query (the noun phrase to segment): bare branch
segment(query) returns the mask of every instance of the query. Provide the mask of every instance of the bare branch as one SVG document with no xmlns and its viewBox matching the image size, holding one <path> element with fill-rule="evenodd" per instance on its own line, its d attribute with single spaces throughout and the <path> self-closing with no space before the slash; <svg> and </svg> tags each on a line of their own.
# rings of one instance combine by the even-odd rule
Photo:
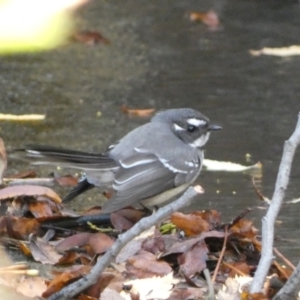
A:
<svg viewBox="0 0 300 300">
<path fill-rule="evenodd" d="M 262 220 L 262 245 L 261 258 L 253 280 L 250 289 L 250 293 L 257 293 L 261 291 L 266 277 L 272 262 L 273 258 L 273 250 L 274 230 L 275 222 L 283 201 L 289 180 L 293 158 L 295 153 L 295 151 L 300 142 L 300 112 L 298 115 L 298 120 L 295 131 L 290 138 L 286 141 L 284 145 L 284 149 L 277 177 L 274 194 L 273 195 L 272 200 L 266 215 Z"/>
<path fill-rule="evenodd" d="M 300 262 L 299 262 L 296 268 L 283 287 L 275 296 L 273 299 L 274 300 L 292 300 L 297 298 L 296 293 L 298 293 L 300 289 Z"/>
</svg>

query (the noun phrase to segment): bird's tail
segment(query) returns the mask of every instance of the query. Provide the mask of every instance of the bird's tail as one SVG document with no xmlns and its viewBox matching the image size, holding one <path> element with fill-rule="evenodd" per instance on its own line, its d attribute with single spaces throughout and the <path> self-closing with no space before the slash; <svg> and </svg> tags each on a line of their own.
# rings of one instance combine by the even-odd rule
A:
<svg viewBox="0 0 300 300">
<path fill-rule="evenodd" d="M 79 195 L 90 189 L 94 187 L 94 185 L 88 182 L 89 181 L 85 178 L 80 181 L 79 182 L 67 195 L 63 200 L 64 203 L 69 202 L 75 198 Z"/>
<path fill-rule="evenodd" d="M 34 165 L 58 165 L 60 166 L 78 169 L 86 171 L 91 170 L 112 170 L 118 167 L 117 166 L 116 162 L 105 154 L 94 154 L 85 152 L 77 151 L 66 149 L 60 149 L 55 147 L 47 146 L 40 146 L 30 145 L 21 149 L 17 149 L 10 153 L 10 157 L 27 161 Z"/>
</svg>

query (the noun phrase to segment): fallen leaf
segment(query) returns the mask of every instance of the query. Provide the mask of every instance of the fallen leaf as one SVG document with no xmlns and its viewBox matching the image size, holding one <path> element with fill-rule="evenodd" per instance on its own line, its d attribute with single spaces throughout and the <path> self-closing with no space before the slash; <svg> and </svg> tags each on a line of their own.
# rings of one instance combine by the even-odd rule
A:
<svg viewBox="0 0 300 300">
<path fill-rule="evenodd" d="M 87 31 L 82 31 L 78 32 L 73 35 L 73 39 L 78 42 L 83 43 L 89 45 L 95 45 L 99 43 L 101 43 L 107 45 L 111 42 L 100 33 L 96 31 L 92 31 L 86 30 Z"/>
<path fill-rule="evenodd" d="M 183 230 L 186 235 L 189 236 L 194 236 L 199 234 L 203 232 L 206 232 L 212 229 L 212 227 L 208 222 L 201 218 L 201 216 L 190 214 L 185 214 L 178 212 L 176 212 L 171 215 L 171 222 L 175 225 L 181 230 Z"/>
<path fill-rule="evenodd" d="M 31 253 L 32 255 L 35 260 L 35 261 L 39 261 L 43 264 L 56 264 L 62 257 L 62 255 L 58 253 L 57 252 L 54 247 L 47 242 L 42 239 L 38 237 L 32 236 L 30 240 L 29 249 L 30 247 Z"/>
<path fill-rule="evenodd" d="M 170 299 L 175 300 L 185 300 L 200 299 L 204 299 L 203 294 L 205 293 L 199 288 L 187 287 L 189 288 L 175 288 L 172 292 L 170 296 Z"/>
<path fill-rule="evenodd" d="M 205 267 L 206 269 L 206 264 L 208 249 L 204 241 L 202 240 L 197 243 L 190 249 L 182 254 L 178 256 L 178 262 L 180 266 L 180 270 L 188 277 L 195 275 L 196 273 L 200 273 Z"/>
<path fill-rule="evenodd" d="M 52 216 L 53 214 L 52 210 L 48 202 L 49 201 L 30 201 L 28 204 L 28 210 L 32 213 L 35 218 L 48 217 Z"/>
<path fill-rule="evenodd" d="M 136 255 L 131 257 L 127 260 L 126 267 L 127 271 L 134 275 L 138 278 L 146 278 L 156 276 L 163 276 L 168 274 L 173 271 L 167 262 L 161 260 L 157 260 L 156 256 L 146 251 L 141 251 L 140 253 Z"/>
<path fill-rule="evenodd" d="M 61 186 L 76 186 L 78 183 L 78 178 L 71 175 L 67 175 L 63 176 L 57 177 L 55 175 L 54 180 Z"/>
<path fill-rule="evenodd" d="M 40 223 L 35 219 L 31 218 L 17 217 L 19 218 L 9 216 L 6 218 L 7 234 L 11 237 L 17 239 L 23 240 L 27 238 L 31 234 L 36 234 L 38 233 L 40 228 Z"/>
<path fill-rule="evenodd" d="M 155 298 L 162 299 L 169 299 L 173 289 L 174 285 L 180 281 L 174 278 L 172 272 L 171 272 L 165 276 L 161 277 L 156 276 L 151 278 L 139 279 L 129 281 L 124 283 L 124 286 L 132 286 L 130 292 L 131 292 L 137 295 L 138 293 L 140 300 L 157 299 Z"/>
<path fill-rule="evenodd" d="M 43 293 L 47 290 L 47 285 L 44 278 L 39 277 L 22 277 L 16 288 L 17 291 L 25 296 L 33 298 L 37 297 L 41 297 Z"/>
<path fill-rule="evenodd" d="M 86 232 L 82 233 L 81 233 L 70 236 L 65 239 L 58 244 L 56 246 L 56 250 L 59 252 L 64 252 L 69 250 L 73 248 L 80 247 L 87 245 L 89 245 L 94 254 L 100 254 L 105 252 L 111 247 L 114 242 L 109 236 L 100 232 L 95 233 L 91 233 Z"/>
<path fill-rule="evenodd" d="M 121 108 L 122 112 L 126 114 L 131 115 L 142 117 L 148 117 L 154 113 L 155 109 L 128 109 L 124 104 Z"/>
<path fill-rule="evenodd" d="M 88 244 L 91 248 L 94 254 L 101 254 L 105 252 L 109 249 L 110 249 L 114 242 L 114 240 L 110 237 L 107 235 L 100 232 L 98 232 L 93 234 L 92 234 L 89 239 Z"/>
<path fill-rule="evenodd" d="M 184 241 L 176 242 L 170 245 L 170 246 L 161 256 L 163 257 L 171 254 L 178 253 L 182 253 L 187 251 L 192 248 L 195 244 L 205 239 L 206 238 L 212 238 L 210 237 L 219 238 L 224 238 L 225 234 L 224 232 L 221 232 L 213 230 L 211 231 L 202 233 L 198 236 Z"/>
<path fill-rule="evenodd" d="M 91 266 L 73 266 L 71 270 L 65 271 L 61 273 L 52 280 L 49 284 L 47 290 L 43 293 L 42 297 L 47 298 L 54 293 L 60 290 L 70 282 L 80 278 L 86 274 L 91 270 Z"/>
<path fill-rule="evenodd" d="M 124 300 L 125 298 L 123 297 L 117 292 L 112 289 L 108 288 L 106 288 L 101 294 L 101 300 Z"/>
<path fill-rule="evenodd" d="M 192 21 L 201 22 L 206 25 L 211 29 L 214 30 L 218 27 L 220 23 L 219 18 L 217 14 L 214 10 L 209 10 L 209 11 L 204 13 L 202 12 L 194 12 L 190 13 L 190 20 Z"/>
<path fill-rule="evenodd" d="M 31 196 L 35 197 L 38 196 L 42 196 L 46 197 L 50 199 L 56 203 L 61 203 L 62 201 L 60 197 L 51 189 L 47 187 L 31 185 L 25 185 L 21 186 L 11 186 L 4 188 L 0 190 L 0 200 L 6 200 L 6 199 L 19 197 L 26 196 Z"/>
<path fill-rule="evenodd" d="M 5 177 L 7 178 L 20 179 L 31 178 L 35 178 L 36 176 L 36 172 L 33 170 L 26 170 L 28 171 L 24 171 Z"/>
</svg>

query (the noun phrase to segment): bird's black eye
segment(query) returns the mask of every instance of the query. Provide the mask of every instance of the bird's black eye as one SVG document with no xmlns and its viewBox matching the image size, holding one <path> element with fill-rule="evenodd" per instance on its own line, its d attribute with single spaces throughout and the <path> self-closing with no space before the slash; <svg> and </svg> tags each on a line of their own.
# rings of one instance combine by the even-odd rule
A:
<svg viewBox="0 0 300 300">
<path fill-rule="evenodd" d="M 196 126 L 192 125 L 188 125 L 187 130 L 188 132 L 192 133 L 198 128 Z"/>
</svg>

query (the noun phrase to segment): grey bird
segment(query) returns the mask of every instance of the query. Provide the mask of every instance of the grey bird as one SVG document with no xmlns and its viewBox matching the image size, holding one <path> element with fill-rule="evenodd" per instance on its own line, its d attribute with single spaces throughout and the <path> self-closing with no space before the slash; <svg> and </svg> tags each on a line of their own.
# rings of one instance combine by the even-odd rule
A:
<svg viewBox="0 0 300 300">
<path fill-rule="evenodd" d="M 14 156 L 20 158 L 22 152 L 33 164 L 48 164 L 74 168 L 84 171 L 84 177 L 63 201 L 69 201 L 85 191 L 95 186 L 110 190 L 112 196 L 103 206 L 103 213 L 109 213 L 114 212 L 128 206 L 135 206 L 139 204 L 148 208 L 161 205 L 184 192 L 196 179 L 200 173 L 204 157 L 203 148 L 209 138 L 211 131 L 222 129 L 220 125 L 212 125 L 207 117 L 196 110 L 189 108 L 179 108 L 160 111 L 152 118 L 150 122 L 138 127 L 127 134 L 118 142 L 110 146 L 106 152 L 100 154 L 96 154 L 44 146 L 30 146 L 16 151 Z"/>
</svg>

